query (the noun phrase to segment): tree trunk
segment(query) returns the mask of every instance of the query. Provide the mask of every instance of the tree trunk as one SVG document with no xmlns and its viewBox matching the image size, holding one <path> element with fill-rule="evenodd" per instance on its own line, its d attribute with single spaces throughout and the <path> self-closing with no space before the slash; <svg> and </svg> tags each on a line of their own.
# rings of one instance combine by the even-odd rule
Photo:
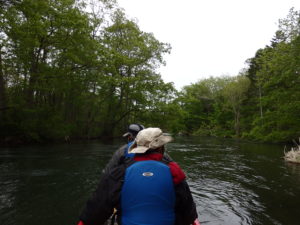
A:
<svg viewBox="0 0 300 225">
<path fill-rule="evenodd" d="M 29 81 L 27 89 L 26 98 L 27 96 L 27 103 L 30 109 L 34 104 L 34 96 L 35 86 L 37 78 L 38 66 L 38 59 L 37 59 L 35 54 L 33 50 L 32 55 L 32 57 L 31 66 L 29 70 Z"/>
<path fill-rule="evenodd" d="M 260 110 L 260 114 L 261 120 L 263 117 L 263 112 L 261 100 L 262 95 L 261 86 L 259 86 L 259 100 Z"/>
<path fill-rule="evenodd" d="M 237 137 L 240 137 L 240 112 L 239 107 L 233 107 L 234 117 L 235 124 L 234 125 L 235 132 Z"/>
<path fill-rule="evenodd" d="M 114 85 L 111 85 L 111 86 L 109 89 L 111 100 L 108 98 L 108 105 L 105 118 L 104 120 L 105 120 L 103 124 L 101 135 L 104 138 L 109 138 L 113 137 L 114 131 L 114 122 L 116 115 L 116 108 L 115 103 L 113 100 L 113 98 L 115 94 L 115 89 Z"/>
<path fill-rule="evenodd" d="M 3 68 L 2 57 L 2 51 L 1 53 L 2 48 L 0 48 L 0 109 L 4 109 L 8 106 L 7 105 L 6 90 L 5 89 L 6 85 L 5 84 Z M 6 111 L 1 112 L 3 113 Z"/>
<path fill-rule="evenodd" d="M 235 126 L 236 136 L 239 137 L 240 137 L 240 112 L 241 111 L 237 110 L 235 118 Z"/>
</svg>

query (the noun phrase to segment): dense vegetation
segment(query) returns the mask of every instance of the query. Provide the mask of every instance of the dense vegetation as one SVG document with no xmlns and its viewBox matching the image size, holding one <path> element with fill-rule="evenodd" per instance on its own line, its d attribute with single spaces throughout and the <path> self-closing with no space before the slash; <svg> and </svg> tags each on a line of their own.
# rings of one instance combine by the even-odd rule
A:
<svg viewBox="0 0 300 225">
<path fill-rule="evenodd" d="M 67 137 L 80 137 L 89 138 L 103 136 L 113 136 L 114 132 L 120 130 L 124 131 L 129 121 L 151 121 L 144 112 L 156 111 L 159 106 L 174 96 L 175 90 L 172 84 L 165 84 L 155 70 L 164 63 L 162 55 L 170 51 L 170 46 L 157 40 L 152 34 L 141 31 L 135 22 L 128 19 L 113 1 L 102 0 L 92 4 L 87 5 L 83 2 L 72 0 L 46 1 L 27 0 L 3 1 L 0 7 L 0 81 L 1 135 L 2 139 L 16 139 L 38 141 L 48 139 L 63 139 Z"/>
<path fill-rule="evenodd" d="M 271 45 L 257 51 L 254 57 L 247 60 L 248 68 L 244 69 L 238 76 L 234 77 L 210 78 L 191 85 L 184 88 L 181 98 L 182 106 L 185 114 L 184 119 L 185 130 L 197 134 L 206 134 L 218 136 L 247 138 L 261 141 L 282 142 L 298 138 L 300 135 L 300 11 L 295 11 L 292 7 L 286 19 L 279 20 L 279 28 L 274 37 L 271 41 Z"/>
<path fill-rule="evenodd" d="M 170 46 L 157 40 L 153 34 L 141 31 L 136 22 L 128 18 L 113 0 L 88 1 L 72 0 L 42 1 L 30 0 L 2 0 L 0 6 L 0 140 L 6 142 L 19 140 L 30 141 L 61 140 L 71 138 L 85 138 L 112 137 L 119 134 L 132 122 L 139 122 L 147 126 L 157 126 L 174 133 L 250 138 L 265 141 L 286 141 L 300 136 L 300 34 L 300 13 L 292 9 L 286 19 L 280 21 L 280 25 L 270 46 L 258 50 L 254 58 L 247 60 L 249 67 L 236 77 L 224 77 L 205 79 L 185 87 L 179 93 L 172 84 L 163 82 L 157 69 L 164 64 L 163 55 L 170 53 Z"/>
</svg>

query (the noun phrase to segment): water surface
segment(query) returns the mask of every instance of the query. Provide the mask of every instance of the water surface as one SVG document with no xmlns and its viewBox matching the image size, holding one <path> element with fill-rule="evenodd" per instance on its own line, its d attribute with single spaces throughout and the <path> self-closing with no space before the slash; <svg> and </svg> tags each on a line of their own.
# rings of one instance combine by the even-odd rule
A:
<svg viewBox="0 0 300 225">
<path fill-rule="evenodd" d="M 299 218 L 300 206 L 300 165 L 285 163 L 282 158 L 283 154 L 283 146 L 277 145 L 256 144 L 225 139 L 207 138 L 176 138 L 174 142 L 168 145 L 167 150 L 174 160 L 178 162 L 187 175 L 189 184 L 196 203 L 200 221 L 205 225 L 219 225 L 256 224 L 295 225 L 300 224 Z M 79 213 L 85 202 L 97 184 L 101 171 L 113 153 L 122 143 L 105 144 L 99 142 L 79 143 L 55 145 L 0 149 L 0 225 L 31 225 L 76 224 Z"/>
</svg>

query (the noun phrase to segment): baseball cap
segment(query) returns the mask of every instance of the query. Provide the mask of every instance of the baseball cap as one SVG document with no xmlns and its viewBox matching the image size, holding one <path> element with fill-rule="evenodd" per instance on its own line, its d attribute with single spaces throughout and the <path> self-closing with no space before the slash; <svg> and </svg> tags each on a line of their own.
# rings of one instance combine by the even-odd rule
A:
<svg viewBox="0 0 300 225">
<path fill-rule="evenodd" d="M 136 137 L 139 132 L 144 129 L 144 126 L 140 124 L 131 124 L 128 126 L 128 130 L 124 135 L 123 133 L 123 137 L 128 137 L 130 135 L 134 137 Z"/>
</svg>

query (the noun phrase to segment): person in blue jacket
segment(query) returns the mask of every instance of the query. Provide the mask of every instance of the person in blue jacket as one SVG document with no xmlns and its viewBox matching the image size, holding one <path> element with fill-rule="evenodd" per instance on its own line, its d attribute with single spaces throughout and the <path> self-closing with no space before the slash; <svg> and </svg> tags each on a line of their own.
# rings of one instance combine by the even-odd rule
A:
<svg viewBox="0 0 300 225">
<path fill-rule="evenodd" d="M 118 219 L 118 224 L 125 225 L 185 225 L 198 224 L 196 207 L 188 185 L 185 179 L 185 174 L 175 162 L 167 160 L 164 156 L 165 144 L 171 141 L 172 137 L 163 133 L 160 128 L 147 128 L 139 132 L 135 140 L 128 150 L 128 154 L 135 154 L 133 158 L 127 157 L 123 157 L 123 162 L 119 164 L 108 173 L 103 174 L 97 189 L 93 195 L 88 201 L 80 217 L 79 225 L 97 225 L 104 224 L 113 213 L 114 209 L 117 209 Z"/>
</svg>

